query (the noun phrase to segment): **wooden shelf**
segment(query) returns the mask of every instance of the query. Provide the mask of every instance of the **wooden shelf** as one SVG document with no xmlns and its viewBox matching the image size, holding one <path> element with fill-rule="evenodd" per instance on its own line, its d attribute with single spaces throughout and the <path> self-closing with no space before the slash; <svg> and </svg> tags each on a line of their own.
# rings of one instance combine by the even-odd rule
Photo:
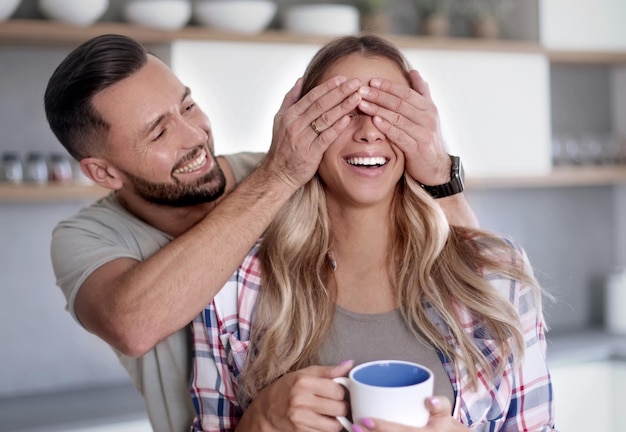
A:
<svg viewBox="0 0 626 432">
<path fill-rule="evenodd" d="M 75 45 L 100 34 L 115 33 L 130 36 L 146 44 L 156 44 L 169 43 L 176 40 L 204 40 L 246 42 L 313 43 L 324 43 L 333 37 L 331 36 L 308 35 L 276 30 L 270 30 L 257 34 L 246 34 L 218 31 L 196 25 L 191 25 L 175 31 L 158 30 L 120 22 L 99 22 L 87 27 L 76 26 L 43 19 L 12 19 L 0 23 L 0 44 L 35 45 Z M 521 41 L 466 38 L 438 38 L 404 35 L 386 35 L 401 47 L 432 49 L 471 50 L 513 52 L 542 52 L 537 43 Z"/>
<path fill-rule="evenodd" d="M 24 183 L 20 184 L 12 184 L 0 183 L 0 202 L 54 202 L 84 200 L 92 201 L 106 195 L 109 191 L 94 185 L 74 183 L 44 184 L 41 185 Z"/>
<path fill-rule="evenodd" d="M 128 35 L 146 44 L 167 44 L 177 40 L 197 40 L 269 43 L 324 43 L 332 37 L 297 34 L 278 30 L 270 30 L 254 35 L 216 31 L 206 27 L 191 25 L 176 31 L 157 30 L 120 22 L 99 22 L 91 26 L 82 27 L 41 19 L 12 19 L 0 23 L 0 45 L 74 46 L 98 34 L 113 33 Z M 626 52 L 584 52 L 561 50 L 545 50 L 537 42 L 502 40 L 490 40 L 463 38 L 435 38 L 407 35 L 386 35 L 401 48 L 434 49 L 465 51 L 487 51 L 521 53 L 537 53 L 545 55 L 549 61 L 556 63 L 589 64 L 626 64 Z M 467 178 L 468 190 L 508 188 L 570 187 L 619 184 L 626 183 L 626 166 L 605 166 L 601 167 L 557 167 L 549 175 L 492 178 Z M 0 183 L 0 202 L 12 201 L 35 202 L 81 200 L 92 200 L 103 196 L 108 192 L 96 186 L 80 184 L 68 184 L 36 186 L 27 184 L 13 185 Z"/>
<path fill-rule="evenodd" d="M 468 177 L 466 181 L 467 191 L 474 191 L 496 189 L 570 187 L 593 186 L 608 186 L 616 184 L 626 184 L 626 165 L 620 166 L 578 167 L 557 167 L 549 174 L 541 176 L 493 177 L 484 178 L 476 177 Z M 98 186 L 73 183 L 47 184 L 39 185 L 24 183 L 15 185 L 0 183 L 0 202 L 44 202 L 84 200 L 91 201 L 105 196 L 109 191 Z"/>
<path fill-rule="evenodd" d="M 607 65 L 626 64 L 626 52 L 616 51 L 578 51 L 556 50 L 548 50 L 547 53 L 548 58 L 552 63 L 573 64 Z"/>
<path fill-rule="evenodd" d="M 146 44 L 166 44 L 178 40 L 201 40 L 268 43 L 323 43 L 329 40 L 332 36 L 307 35 L 278 30 L 270 30 L 257 34 L 245 34 L 213 30 L 207 27 L 191 25 L 175 31 L 152 29 L 122 22 L 100 22 L 86 27 L 71 25 L 43 19 L 11 19 L 0 23 L 0 45 L 67 45 L 74 46 L 92 37 L 107 33 L 115 33 L 130 36 Z M 536 42 L 514 40 L 463 38 L 452 37 L 442 38 L 408 35 L 387 35 L 388 38 L 402 48 L 437 49 L 469 51 L 524 52 L 545 54 L 550 61 L 556 63 L 587 64 L 626 64 L 626 52 L 618 51 L 591 51 L 553 50 L 545 49 Z"/>
<path fill-rule="evenodd" d="M 592 186 L 607 186 L 618 184 L 626 183 L 626 165 L 615 165 L 611 166 L 591 166 L 569 167 L 555 167 L 552 172 L 544 176 L 491 177 L 485 178 L 480 178 L 476 177 L 466 179 L 466 185 L 468 190 L 527 188 L 573 187 Z"/>
</svg>

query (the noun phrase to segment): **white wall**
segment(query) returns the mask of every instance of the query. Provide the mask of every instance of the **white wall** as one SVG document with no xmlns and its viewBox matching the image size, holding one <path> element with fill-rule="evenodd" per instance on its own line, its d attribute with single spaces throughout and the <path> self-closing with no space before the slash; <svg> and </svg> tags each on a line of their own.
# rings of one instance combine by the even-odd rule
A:
<svg viewBox="0 0 626 432">
<path fill-rule="evenodd" d="M 472 176 L 544 174 L 551 169 L 549 75 L 547 59 L 539 54 L 507 53 L 405 49 L 405 53 L 412 66 L 421 71 L 429 84 L 442 118 L 442 123 L 451 152 L 462 156 L 467 174 Z M 217 151 L 227 153 L 249 149 L 266 151 L 271 140 L 272 122 L 284 95 L 304 71 L 308 62 L 319 46 L 311 44 L 248 44 L 232 42 L 181 41 L 175 43 L 172 49 L 172 68 L 193 91 L 194 96 L 212 120 Z"/>
<path fill-rule="evenodd" d="M 183 82 L 191 88 L 194 99 L 208 115 L 212 124 L 217 153 L 230 153 L 240 151 L 267 151 L 271 142 L 273 119 L 281 104 L 284 96 L 302 74 L 317 48 L 315 45 L 282 44 L 258 44 L 253 46 L 244 43 L 228 42 L 179 41 L 172 44 L 171 67 Z"/>
</svg>

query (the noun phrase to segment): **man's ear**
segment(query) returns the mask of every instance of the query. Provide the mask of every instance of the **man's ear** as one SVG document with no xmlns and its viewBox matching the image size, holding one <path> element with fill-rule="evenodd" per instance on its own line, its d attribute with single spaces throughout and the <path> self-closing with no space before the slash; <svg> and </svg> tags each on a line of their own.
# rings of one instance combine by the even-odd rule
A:
<svg viewBox="0 0 626 432">
<path fill-rule="evenodd" d="M 104 188 L 114 190 L 118 190 L 122 188 L 123 182 L 118 170 L 113 167 L 106 161 L 102 159 L 94 157 L 90 157 L 80 160 L 80 166 L 81 170 L 85 176 L 86 176 L 98 185 Z"/>
</svg>

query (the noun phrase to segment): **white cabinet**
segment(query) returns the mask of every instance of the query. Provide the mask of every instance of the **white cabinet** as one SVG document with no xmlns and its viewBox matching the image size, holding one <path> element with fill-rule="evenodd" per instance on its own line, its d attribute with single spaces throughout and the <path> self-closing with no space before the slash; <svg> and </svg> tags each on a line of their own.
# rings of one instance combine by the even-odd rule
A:
<svg viewBox="0 0 626 432">
<path fill-rule="evenodd" d="M 414 68 L 420 71 L 426 80 L 439 110 L 445 137 L 451 153 L 462 155 L 466 172 L 469 176 L 485 177 L 494 176 L 503 177 L 547 174 L 551 169 L 549 64 L 544 55 L 535 53 L 513 53 L 478 51 L 428 50 L 409 49 L 404 52 Z"/>
<path fill-rule="evenodd" d="M 546 47 L 552 49 L 581 50 L 626 50 L 626 2 L 621 0 L 539 0 L 539 19 L 540 41 Z"/>
<path fill-rule="evenodd" d="M 626 383 L 626 362 L 607 361 L 567 365 L 552 367 L 551 371 L 556 408 L 556 426 L 559 431 L 568 432 L 618 432 L 626 430 L 623 418 L 623 412 L 626 402 L 626 396 L 623 390 Z"/>
<path fill-rule="evenodd" d="M 451 152 L 462 156 L 467 175 L 475 177 L 541 175 L 549 173 L 551 168 L 549 92 L 549 68 L 547 58 L 542 53 L 439 50 L 407 48 L 403 50 L 413 66 L 421 72 L 429 84 L 442 118 L 442 126 Z M 307 64 L 320 45 L 312 43 L 250 43 L 207 41 L 177 41 L 172 44 L 171 66 L 184 83 L 193 89 L 194 97 L 213 122 L 217 151 L 228 153 L 243 150 L 266 151 L 270 144 L 273 119 L 285 94 L 302 74 Z"/>
</svg>

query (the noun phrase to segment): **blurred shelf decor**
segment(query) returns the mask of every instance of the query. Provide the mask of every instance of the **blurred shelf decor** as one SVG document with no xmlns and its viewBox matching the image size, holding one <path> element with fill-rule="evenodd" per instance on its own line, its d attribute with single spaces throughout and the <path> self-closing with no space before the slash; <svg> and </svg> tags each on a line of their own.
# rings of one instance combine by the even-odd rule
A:
<svg viewBox="0 0 626 432">
<path fill-rule="evenodd" d="M 383 0 L 354 0 L 361 16 L 361 28 L 383 34 L 403 49 L 444 50 L 474 52 L 527 53 L 544 56 L 550 64 L 567 65 L 595 65 L 611 68 L 620 68 L 626 65 L 626 49 L 608 44 L 597 47 L 589 44 L 574 48 L 555 43 L 556 36 L 546 42 L 542 41 L 503 39 L 499 28 L 495 33 L 460 37 L 451 35 L 445 23 L 436 30 L 426 30 L 424 19 L 430 16 L 456 14 L 469 22 L 483 16 L 495 16 L 500 20 L 509 12 L 513 0 L 470 0 L 463 2 L 452 0 L 415 0 L 416 20 L 420 20 L 420 34 L 390 34 L 389 3 Z M 10 18 L 11 12 L 0 22 L 0 45 L 21 46 L 74 46 L 91 37 L 105 33 L 116 33 L 131 36 L 148 45 L 171 44 L 177 41 L 204 41 L 253 43 L 320 44 L 329 40 L 333 35 L 297 33 L 271 28 L 255 33 L 220 30 L 210 26 L 191 23 L 175 28 L 162 28 L 119 21 L 98 21 L 91 25 L 76 25 L 50 19 L 26 18 Z M 467 182 L 469 188 L 539 187 L 626 184 L 626 150 L 615 149 L 615 140 L 606 143 L 604 137 L 579 137 L 558 135 L 553 138 L 552 148 L 553 170 L 548 174 L 499 178 L 495 182 L 493 178 L 468 177 Z M 99 188 L 79 182 L 37 185 L 27 183 L 12 184 L 3 181 L 0 185 L 0 200 L 62 200 L 101 197 L 107 192 Z M 538 0 L 539 12 L 548 14 L 553 22 L 556 4 Z M 610 157 L 609 152 L 617 153 Z"/>
</svg>

